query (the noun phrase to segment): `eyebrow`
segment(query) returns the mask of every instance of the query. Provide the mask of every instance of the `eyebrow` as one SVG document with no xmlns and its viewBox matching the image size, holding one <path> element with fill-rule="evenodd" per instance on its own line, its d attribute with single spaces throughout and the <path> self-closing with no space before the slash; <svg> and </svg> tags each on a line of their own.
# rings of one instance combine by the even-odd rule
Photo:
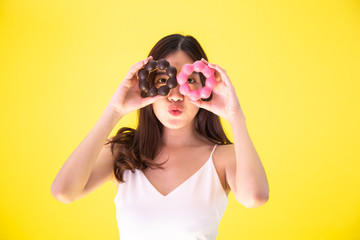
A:
<svg viewBox="0 0 360 240">
<path fill-rule="evenodd" d="M 155 72 L 155 76 L 162 75 L 166 75 L 166 71 L 162 70 L 158 70 Z M 189 75 L 189 76 L 194 74 L 200 76 L 199 72 L 193 72 L 193 73 Z"/>
<path fill-rule="evenodd" d="M 155 76 L 162 75 L 166 75 L 166 73 L 167 72 L 163 71 L 159 70 L 161 71 L 157 70 L 155 74 Z"/>
</svg>

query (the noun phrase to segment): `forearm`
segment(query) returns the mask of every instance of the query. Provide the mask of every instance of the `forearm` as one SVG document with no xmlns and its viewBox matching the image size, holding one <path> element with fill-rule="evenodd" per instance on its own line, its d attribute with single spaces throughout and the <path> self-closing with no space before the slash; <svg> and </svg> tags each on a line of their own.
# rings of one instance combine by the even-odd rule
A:
<svg viewBox="0 0 360 240">
<path fill-rule="evenodd" d="M 90 176 L 93 167 L 110 133 L 117 123 L 122 117 L 116 114 L 108 107 L 107 107 L 95 125 L 84 139 L 72 153 L 61 168 L 52 185 L 51 190 L 54 194 L 58 194 L 69 197 L 74 196 L 78 193 L 83 190 Z"/>
<path fill-rule="evenodd" d="M 266 202 L 269 196 L 269 190 L 268 183 L 265 171 L 247 130 L 245 118 L 244 116 L 232 119 L 230 123 L 232 127 L 235 148 L 236 160 L 236 190 L 239 196 L 247 199 L 243 199 L 244 202 L 248 202 L 250 206 L 258 204 L 253 202 L 257 202 L 261 203 Z"/>
</svg>

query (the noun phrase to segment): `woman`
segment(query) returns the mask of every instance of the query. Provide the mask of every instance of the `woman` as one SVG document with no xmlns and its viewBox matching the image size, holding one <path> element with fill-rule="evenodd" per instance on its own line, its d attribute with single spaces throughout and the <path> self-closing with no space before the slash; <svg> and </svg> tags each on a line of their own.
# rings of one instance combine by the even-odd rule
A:
<svg viewBox="0 0 360 240">
<path fill-rule="evenodd" d="M 113 181 L 117 187 L 117 194 L 115 200 L 119 230 L 121 239 L 216 239 L 218 225 L 226 207 L 228 193 L 232 190 L 237 201 L 249 208 L 261 206 L 268 200 L 269 190 L 265 172 L 247 131 L 244 116 L 234 89 L 225 70 L 218 66 L 208 62 L 206 54 L 195 38 L 178 34 L 172 34 L 161 39 L 150 52 L 148 58 L 139 62 L 131 67 L 129 72 L 116 91 L 98 122 L 67 160 L 55 179 L 51 189 L 54 197 L 63 203 L 69 203 L 85 196 L 108 181 Z M 209 99 L 191 100 L 179 92 L 179 86 L 170 90 L 169 95 L 141 98 L 137 73 L 151 59 L 157 60 L 165 57 L 165 59 L 180 72 L 183 65 L 192 63 L 199 60 L 215 70 L 215 76 L 218 82 Z M 111 139 L 107 138 L 118 121 L 128 113 L 140 109 L 137 130 L 124 127 Z M 198 89 L 205 85 L 204 76 L 195 72 L 189 76 L 188 83 L 193 89 Z M 219 116 L 228 121 L 232 127 L 234 138 L 234 145 L 229 141 L 224 132 L 220 122 Z M 157 70 L 153 80 L 157 88 L 167 83 L 167 77 L 162 71 Z"/>
</svg>

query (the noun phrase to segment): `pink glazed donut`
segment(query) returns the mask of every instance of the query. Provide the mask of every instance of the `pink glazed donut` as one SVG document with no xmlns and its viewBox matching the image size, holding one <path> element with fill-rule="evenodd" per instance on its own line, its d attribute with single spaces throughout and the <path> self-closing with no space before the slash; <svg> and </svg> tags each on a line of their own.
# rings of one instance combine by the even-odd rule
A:
<svg viewBox="0 0 360 240">
<path fill-rule="evenodd" d="M 182 67 L 181 72 L 177 75 L 177 80 L 179 84 L 179 90 L 182 95 L 188 95 L 191 100 L 196 101 L 201 98 L 206 98 L 210 97 L 212 89 L 217 85 L 217 82 L 214 75 L 215 70 L 209 67 L 202 62 L 201 61 L 197 61 L 192 64 L 186 64 Z M 198 72 L 202 72 L 205 77 L 206 77 L 205 86 L 199 90 L 191 90 L 189 84 L 187 83 L 188 77 L 193 71 Z"/>
</svg>

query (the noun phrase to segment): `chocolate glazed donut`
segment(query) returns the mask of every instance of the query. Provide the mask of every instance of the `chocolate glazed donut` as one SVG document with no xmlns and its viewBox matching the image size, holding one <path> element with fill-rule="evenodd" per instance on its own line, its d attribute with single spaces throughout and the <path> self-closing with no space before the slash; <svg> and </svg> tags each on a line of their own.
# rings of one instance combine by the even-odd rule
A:
<svg viewBox="0 0 360 240">
<path fill-rule="evenodd" d="M 169 62 L 164 59 L 159 59 L 158 61 L 150 60 L 143 68 L 138 71 L 139 87 L 141 90 L 141 96 L 144 98 L 149 97 L 153 97 L 159 94 L 159 95 L 166 96 L 169 92 L 171 88 L 175 88 L 178 85 L 176 77 L 177 73 L 177 69 L 169 64 Z M 170 77 L 167 81 L 166 85 L 162 86 L 157 89 L 152 82 L 149 82 L 149 75 L 158 69 L 161 70 L 166 70 L 166 75 Z"/>
</svg>

